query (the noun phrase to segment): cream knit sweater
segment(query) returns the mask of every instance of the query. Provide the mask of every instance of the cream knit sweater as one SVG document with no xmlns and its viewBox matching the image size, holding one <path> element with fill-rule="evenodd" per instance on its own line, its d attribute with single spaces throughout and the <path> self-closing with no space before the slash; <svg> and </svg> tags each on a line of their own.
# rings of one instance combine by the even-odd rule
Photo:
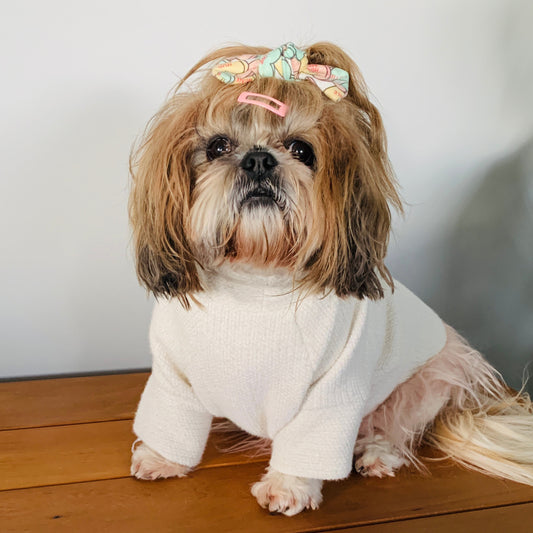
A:
<svg viewBox="0 0 533 533">
<path fill-rule="evenodd" d="M 286 474 L 319 479 L 340 479 L 348 476 L 351 470 L 354 445 L 362 418 L 388 397 L 396 386 L 410 377 L 417 368 L 442 349 L 445 343 L 445 330 L 442 322 L 434 312 L 397 281 L 394 293 L 387 289 L 385 298 L 375 302 L 334 296 L 307 296 L 299 301 L 292 289 L 291 277 L 282 272 L 255 272 L 224 266 L 203 280 L 208 290 L 198 296 L 204 308 L 194 305 L 187 311 L 174 299 L 158 301 L 155 306 L 150 331 L 153 368 L 139 405 L 134 424 L 135 435 L 168 460 L 192 467 L 200 463 L 213 416 L 226 417 L 251 434 L 273 439 L 271 467 Z"/>
</svg>

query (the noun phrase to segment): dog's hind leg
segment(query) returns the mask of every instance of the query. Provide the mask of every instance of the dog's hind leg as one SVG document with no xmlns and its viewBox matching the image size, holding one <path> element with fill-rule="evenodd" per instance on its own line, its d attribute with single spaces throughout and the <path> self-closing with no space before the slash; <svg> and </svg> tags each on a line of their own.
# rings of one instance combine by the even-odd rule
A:
<svg viewBox="0 0 533 533">
<path fill-rule="evenodd" d="M 362 475 L 371 476 L 393 475 L 400 466 L 407 464 L 421 465 L 414 454 L 422 440 L 464 466 L 495 476 L 533 485 L 533 404 L 528 395 L 514 392 L 507 387 L 496 370 L 451 327 L 447 326 L 447 340 L 443 350 L 424 365 L 409 379 L 397 387 L 385 401 L 363 419 L 355 449 L 355 467 Z"/>
<path fill-rule="evenodd" d="M 395 389 L 386 400 L 364 418 L 361 424 L 354 452 L 355 458 L 355 469 L 363 476 L 394 476 L 394 472 L 403 465 L 413 464 L 420 465 L 415 455 L 416 450 L 420 444 L 426 430 L 451 397 L 462 372 L 461 368 L 454 367 L 453 362 L 449 361 L 449 340 L 442 351 L 424 365 L 410 378 Z"/>
<path fill-rule="evenodd" d="M 449 400 L 451 387 L 448 383 L 427 384 L 427 372 L 429 364 L 425 366 L 407 381 L 396 388 L 390 396 L 377 408 L 363 419 L 355 447 L 355 470 L 364 476 L 394 476 L 394 472 L 403 465 L 418 464 L 415 454 L 426 429 Z"/>
</svg>

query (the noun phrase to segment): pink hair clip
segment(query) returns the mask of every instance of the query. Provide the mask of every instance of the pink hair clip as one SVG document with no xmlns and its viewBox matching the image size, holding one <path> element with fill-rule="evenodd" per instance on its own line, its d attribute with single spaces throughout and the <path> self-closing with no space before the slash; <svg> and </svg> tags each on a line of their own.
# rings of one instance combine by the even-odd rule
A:
<svg viewBox="0 0 533 533">
<path fill-rule="evenodd" d="M 288 106 L 280 101 L 268 96 L 256 93 L 255 93 L 245 91 L 240 94 L 238 98 L 238 102 L 250 104 L 259 106 L 264 108 L 270 111 L 279 116 L 284 117 L 288 110 Z"/>
</svg>

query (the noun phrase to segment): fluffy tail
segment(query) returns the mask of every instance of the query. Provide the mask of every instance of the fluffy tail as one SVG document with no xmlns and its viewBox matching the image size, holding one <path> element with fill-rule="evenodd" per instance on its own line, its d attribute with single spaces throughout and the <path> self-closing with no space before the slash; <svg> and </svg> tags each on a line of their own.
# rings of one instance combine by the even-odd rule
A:
<svg viewBox="0 0 533 533">
<path fill-rule="evenodd" d="M 493 476 L 533 485 L 533 405 L 527 393 L 511 391 L 505 384 L 496 370 L 477 352 L 453 330 L 448 328 L 448 339 L 450 351 L 446 354 L 455 365 L 456 377 L 451 400 L 439 414 L 425 435 L 424 440 L 457 462 L 468 468 Z"/>
</svg>

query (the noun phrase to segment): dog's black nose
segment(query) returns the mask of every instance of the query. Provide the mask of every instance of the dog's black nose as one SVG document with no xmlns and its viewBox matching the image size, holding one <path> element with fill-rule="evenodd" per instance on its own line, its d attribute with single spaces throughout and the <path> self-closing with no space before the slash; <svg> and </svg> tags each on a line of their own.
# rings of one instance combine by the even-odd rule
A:
<svg viewBox="0 0 533 533">
<path fill-rule="evenodd" d="M 252 150 L 245 155 L 240 165 L 246 172 L 249 177 L 253 179 L 260 179 L 271 170 L 278 165 L 278 163 L 274 156 L 268 152 L 263 150 Z"/>
</svg>

